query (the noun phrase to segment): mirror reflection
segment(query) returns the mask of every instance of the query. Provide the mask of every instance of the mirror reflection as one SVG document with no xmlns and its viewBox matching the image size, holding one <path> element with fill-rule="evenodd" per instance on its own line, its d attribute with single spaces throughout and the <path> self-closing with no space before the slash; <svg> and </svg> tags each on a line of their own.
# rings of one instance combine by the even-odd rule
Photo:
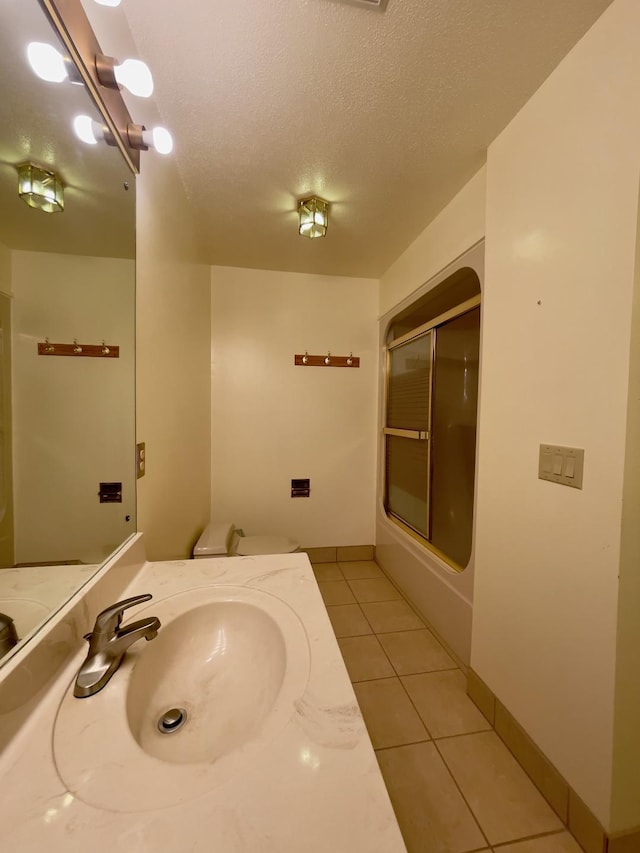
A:
<svg viewBox="0 0 640 853">
<path fill-rule="evenodd" d="M 14 631 L 23 642 L 91 576 L 114 549 L 135 532 L 134 403 L 135 215 L 135 180 L 117 149 L 106 145 L 85 145 L 73 135 L 72 120 L 80 113 L 100 118 L 83 86 L 66 81 L 58 84 L 36 78 L 27 61 L 28 43 L 46 42 L 64 52 L 36 0 L 5 0 L 0 11 L 0 339 L 0 615 L 0 656 L 14 650 Z M 63 188 L 63 210 L 49 213 L 28 204 L 19 195 L 19 188 L 30 198 L 43 189 L 51 208 L 56 179 Z M 63 343 L 69 355 L 57 355 Z"/>
</svg>

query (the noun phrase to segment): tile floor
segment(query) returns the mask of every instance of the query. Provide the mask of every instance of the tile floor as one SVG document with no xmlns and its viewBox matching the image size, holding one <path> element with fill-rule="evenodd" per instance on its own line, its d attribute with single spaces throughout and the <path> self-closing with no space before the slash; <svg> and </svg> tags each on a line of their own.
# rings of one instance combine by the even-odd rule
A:
<svg viewBox="0 0 640 853">
<path fill-rule="evenodd" d="M 467 695 L 465 675 L 374 561 L 314 564 L 313 568 L 384 777 L 409 853 L 582 853 L 580 848 Z"/>
</svg>

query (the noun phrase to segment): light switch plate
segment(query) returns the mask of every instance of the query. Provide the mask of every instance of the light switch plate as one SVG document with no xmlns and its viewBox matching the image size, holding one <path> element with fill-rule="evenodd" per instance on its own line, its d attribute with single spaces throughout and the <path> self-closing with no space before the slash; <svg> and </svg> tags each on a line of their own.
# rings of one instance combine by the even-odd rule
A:
<svg viewBox="0 0 640 853">
<path fill-rule="evenodd" d="M 136 445 L 136 479 L 139 479 L 145 475 L 146 469 L 146 454 L 145 443 L 141 442 Z"/>
<path fill-rule="evenodd" d="M 539 450 L 539 465 L 538 478 L 575 488 L 582 489 L 584 456 L 584 450 L 578 448 L 541 444 Z"/>
</svg>

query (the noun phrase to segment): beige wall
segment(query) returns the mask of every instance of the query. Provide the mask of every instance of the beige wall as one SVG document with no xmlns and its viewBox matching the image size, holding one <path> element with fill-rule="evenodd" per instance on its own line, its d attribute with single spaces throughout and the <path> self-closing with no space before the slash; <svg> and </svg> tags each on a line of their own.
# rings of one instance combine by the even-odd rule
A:
<svg viewBox="0 0 640 853">
<path fill-rule="evenodd" d="M 134 264 L 129 260 L 16 251 L 12 252 L 13 313 L 12 322 L 13 356 L 13 459 L 15 559 L 17 563 L 68 560 L 99 563 L 135 530 L 135 487 L 131 452 L 134 436 L 133 410 L 134 406 Z M 121 346 L 119 359 L 39 357 L 36 344 L 47 337 L 54 342 L 109 343 Z M 123 482 L 123 503 L 101 504 L 98 499 L 99 482 Z"/>
<path fill-rule="evenodd" d="M 640 8 L 636 0 L 617 0 L 489 148 L 487 168 L 486 288 L 483 297 L 483 335 L 472 666 L 522 724 L 605 826 L 613 829 L 610 812 L 621 513 L 629 374 L 630 323 L 637 224 L 640 122 L 640 53 L 637 48 Z M 580 491 L 537 480 L 537 456 L 541 441 L 585 448 L 584 488 Z M 624 817 L 640 824 L 640 798 Z M 631 549 L 637 594 L 637 539 Z"/>
<path fill-rule="evenodd" d="M 4 244 L 0 242 L 0 290 L 6 294 L 11 296 L 11 251 Z"/>
<path fill-rule="evenodd" d="M 376 340 L 377 281 L 371 280 L 216 267 L 212 268 L 212 514 L 232 521 L 249 533 L 282 533 L 296 539 L 304 546 L 373 544 L 374 530 L 377 346 Z M 294 353 L 326 354 L 329 350 L 335 355 L 348 355 L 351 351 L 362 359 L 360 369 L 294 367 Z M 311 498 L 290 498 L 291 478 L 311 477 Z"/>
<path fill-rule="evenodd" d="M 483 238 L 485 233 L 485 208 L 486 170 L 484 166 L 463 188 L 384 274 L 380 281 L 380 301 L 379 312 L 381 316 L 397 306 L 421 286 L 439 273 L 449 264 Z"/>
<path fill-rule="evenodd" d="M 640 682 L 639 671 L 640 649 L 640 372 L 640 226 L 636 243 L 636 259 L 629 384 L 623 498 L 618 621 L 614 732 L 614 771 L 611 821 L 613 828 L 626 828 L 640 823 L 640 737 L 639 732 L 640 710 Z M 640 225 L 640 205 L 638 221 Z"/>
<path fill-rule="evenodd" d="M 12 433 L 11 370 L 11 296 L 12 289 L 11 272 L 11 252 L 4 244 L 0 243 L 0 329 L 2 334 L 0 368 L 0 427 L 2 431 L 2 439 L 0 443 L 0 464 L 2 471 L 0 482 L 0 566 L 11 566 L 14 560 L 13 525 Z"/>
<path fill-rule="evenodd" d="M 187 557 L 199 532 L 209 518 L 210 452 L 210 268 L 199 262 L 199 251 L 193 235 L 193 218 L 173 161 L 151 152 L 143 154 L 142 171 L 137 180 L 137 259 L 136 263 L 137 327 L 137 440 L 146 442 L 147 473 L 138 483 L 138 529 L 144 532 L 149 559 L 166 559 Z"/>
</svg>

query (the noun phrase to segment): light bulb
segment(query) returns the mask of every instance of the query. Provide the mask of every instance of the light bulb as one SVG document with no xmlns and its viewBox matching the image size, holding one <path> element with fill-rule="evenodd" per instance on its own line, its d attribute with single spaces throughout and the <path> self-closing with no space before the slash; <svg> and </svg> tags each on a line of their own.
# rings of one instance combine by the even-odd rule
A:
<svg viewBox="0 0 640 853">
<path fill-rule="evenodd" d="M 104 138 L 104 131 L 100 124 L 87 115 L 77 115 L 73 122 L 74 131 L 79 139 L 87 144 L 94 145 L 100 140 Z"/>
<path fill-rule="evenodd" d="M 59 51 L 49 44 L 38 42 L 31 42 L 27 48 L 27 55 L 29 63 L 37 76 L 44 80 L 51 82 L 61 82 L 69 77 L 64 58 Z"/>
<path fill-rule="evenodd" d="M 173 149 L 173 139 L 169 131 L 165 127 L 157 126 L 150 131 L 144 130 L 142 136 L 144 144 L 151 148 L 153 148 L 159 153 L 165 155 L 169 154 Z"/>
<path fill-rule="evenodd" d="M 150 97 L 154 88 L 152 75 L 147 65 L 140 60 L 128 59 L 119 65 L 115 65 L 113 70 L 117 83 L 123 86 L 132 94 L 139 97 Z"/>
</svg>

